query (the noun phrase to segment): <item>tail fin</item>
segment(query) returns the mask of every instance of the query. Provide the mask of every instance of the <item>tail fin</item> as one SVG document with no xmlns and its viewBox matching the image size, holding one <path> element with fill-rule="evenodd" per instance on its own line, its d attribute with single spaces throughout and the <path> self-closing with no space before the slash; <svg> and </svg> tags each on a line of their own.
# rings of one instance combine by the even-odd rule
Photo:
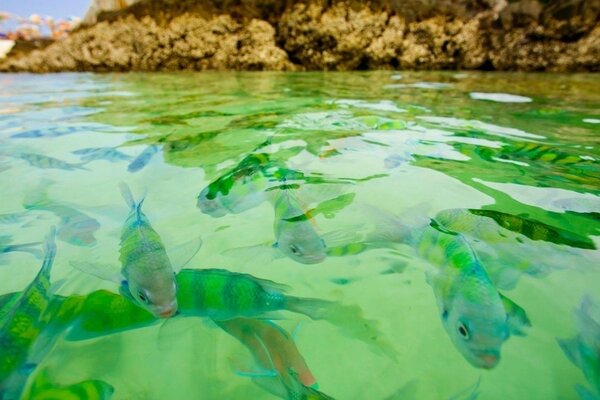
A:
<svg viewBox="0 0 600 400">
<path fill-rule="evenodd" d="M 119 189 L 123 198 L 132 210 L 134 210 L 139 214 L 143 202 L 145 198 L 144 196 L 139 202 L 136 202 L 131 191 L 129 187 L 126 183 L 120 181 L 119 185 Z"/>
<path fill-rule="evenodd" d="M 335 304 L 335 303 L 329 301 L 310 298 L 303 298 L 291 296 L 288 296 L 286 301 L 287 309 L 290 311 L 303 314 L 314 320 L 327 319 L 331 313 L 331 310 Z"/>
<path fill-rule="evenodd" d="M 40 258 L 44 255 L 38 247 L 42 243 L 38 242 L 32 242 L 34 243 L 17 244 L 8 246 L 3 252 L 26 252 L 31 254 L 37 258 Z"/>
<path fill-rule="evenodd" d="M 42 266 L 38 275 L 43 275 L 49 278 L 51 268 L 53 264 L 55 258 L 56 252 L 56 245 L 55 241 L 56 235 L 56 227 L 52 226 L 49 232 L 46 236 L 44 244 L 44 251 L 45 255 L 44 260 Z"/>
</svg>

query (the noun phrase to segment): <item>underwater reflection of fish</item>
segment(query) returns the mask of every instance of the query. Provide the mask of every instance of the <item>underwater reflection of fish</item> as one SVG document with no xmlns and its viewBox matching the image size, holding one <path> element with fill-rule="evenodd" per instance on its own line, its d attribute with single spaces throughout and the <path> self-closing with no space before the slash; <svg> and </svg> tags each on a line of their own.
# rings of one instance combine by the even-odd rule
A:
<svg viewBox="0 0 600 400">
<path fill-rule="evenodd" d="M 44 314 L 50 304 L 51 290 L 50 275 L 56 253 L 55 240 L 55 230 L 53 227 L 45 240 L 45 256 L 42 266 L 33 281 L 20 293 L 10 298 L 8 302 L 3 306 L 0 321 L 0 399 L 17 398 L 22 389 L 23 379 L 29 372 L 28 358 L 36 358 L 30 352 L 32 346 L 44 328 Z"/>
<path fill-rule="evenodd" d="M 36 192 L 29 195 L 24 199 L 23 207 L 28 210 L 48 211 L 54 214 L 60 218 L 57 234 L 59 239 L 73 245 L 80 246 L 93 246 L 96 242 L 95 233 L 100 227 L 99 222 L 93 218 L 73 208 L 50 199 L 47 195 L 45 189 L 46 182 L 41 189 L 40 187 Z"/>
<path fill-rule="evenodd" d="M 197 200 L 197 207 L 205 214 L 215 217 L 222 217 L 228 213 L 237 214 L 253 208 L 259 205 L 267 199 L 265 190 L 268 186 L 268 180 L 265 178 L 263 169 L 267 167 L 269 159 L 267 154 L 257 153 L 253 153 L 246 157 L 233 169 L 212 182 L 199 193 Z"/>
<path fill-rule="evenodd" d="M 87 169 L 83 166 L 87 163 L 75 164 L 69 163 L 59 159 L 52 157 L 34 153 L 21 153 L 16 155 L 17 157 L 22 159 L 30 164 L 31 166 L 44 169 L 57 169 L 70 171 L 79 170 L 85 170 Z"/>
<path fill-rule="evenodd" d="M 131 161 L 132 157 L 119 151 L 112 147 L 100 147 L 98 148 L 85 148 L 73 151 L 72 153 L 79 156 L 81 160 L 87 162 L 97 160 L 105 160 L 110 162 L 127 161 Z"/>
<path fill-rule="evenodd" d="M 19 244 L 10 244 L 11 240 L 11 237 L 7 235 L 0 235 L 0 265 L 6 264 L 5 255 L 11 252 L 24 252 L 29 253 L 33 255 L 37 258 L 41 258 L 42 254 L 41 250 L 38 248 L 41 243 L 39 242 Z"/>
<path fill-rule="evenodd" d="M 448 209 L 437 214 L 435 219 L 452 231 L 459 232 L 469 240 L 486 270 L 496 287 L 503 289 L 512 289 L 522 274 L 538 277 L 542 277 L 554 271 L 566 268 L 572 265 L 578 265 L 589 256 L 585 250 L 594 250 L 596 246 L 590 237 L 548 225 L 532 219 L 491 210 L 461 209 Z"/>
<path fill-rule="evenodd" d="M 219 326 L 242 343 L 252 354 L 256 364 L 247 371 L 238 370 L 239 375 L 251 377 L 254 382 L 276 396 L 286 399 L 328 399 L 331 398 L 314 389 L 317 384 L 315 379 L 291 337 L 286 331 L 272 322 L 253 319 L 238 318 L 226 321 L 216 321 Z"/>
<path fill-rule="evenodd" d="M 581 370 L 587 381 L 592 387 L 596 394 L 591 392 L 588 388 L 578 384 L 575 388 L 577 392 L 582 400 L 589 400 L 600 399 L 600 306 L 590 296 L 584 296 L 579 307 L 575 312 L 575 316 L 576 336 L 569 339 L 557 339 L 558 343 L 565 354 L 573 364 Z"/>
<path fill-rule="evenodd" d="M 128 166 L 128 171 L 132 173 L 136 172 L 144 168 L 150 161 L 155 154 L 159 151 L 159 147 L 155 145 L 150 145 L 139 154 Z"/>
<path fill-rule="evenodd" d="M 27 394 L 27 399 L 32 400 L 108 400 L 112 398 L 115 390 L 113 386 L 103 381 L 97 380 L 87 380 L 68 385 L 61 385 L 52 383 L 44 373 L 40 373 L 34 380 Z"/>
</svg>

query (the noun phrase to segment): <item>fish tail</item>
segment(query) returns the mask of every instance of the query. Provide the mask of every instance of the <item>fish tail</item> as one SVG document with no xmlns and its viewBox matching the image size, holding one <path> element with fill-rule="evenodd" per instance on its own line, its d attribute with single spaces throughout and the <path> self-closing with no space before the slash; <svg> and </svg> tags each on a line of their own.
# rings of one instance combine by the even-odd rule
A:
<svg viewBox="0 0 600 400">
<path fill-rule="evenodd" d="M 330 301 L 310 298 L 305 298 L 290 296 L 286 297 L 286 308 L 290 311 L 303 314 L 314 320 L 327 319 L 330 314 L 330 311 L 334 303 Z"/>
<path fill-rule="evenodd" d="M 129 187 L 126 183 L 122 182 L 120 184 L 119 182 L 119 187 L 121 194 L 125 201 L 132 210 L 136 210 L 139 214 L 140 209 L 141 211 L 141 206 L 144 200 L 144 198 L 143 198 L 138 202 L 136 202 L 131 191 Z"/>
<path fill-rule="evenodd" d="M 33 242 L 31 243 L 27 243 L 21 244 L 11 245 L 6 248 L 5 252 L 25 252 L 29 253 L 33 255 L 37 258 L 41 258 L 43 254 L 38 247 L 41 243 L 39 242 Z"/>
<path fill-rule="evenodd" d="M 46 236 L 45 241 L 43 246 L 45 255 L 43 263 L 39 274 L 44 275 L 49 278 L 51 268 L 53 264 L 56 253 L 56 245 L 55 241 L 56 235 L 56 227 L 52 226 L 49 232 Z"/>
</svg>

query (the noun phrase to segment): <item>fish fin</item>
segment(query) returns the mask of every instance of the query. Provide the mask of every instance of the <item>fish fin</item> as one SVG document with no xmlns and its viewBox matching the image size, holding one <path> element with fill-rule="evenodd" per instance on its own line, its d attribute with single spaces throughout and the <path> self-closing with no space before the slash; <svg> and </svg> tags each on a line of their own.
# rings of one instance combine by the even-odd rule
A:
<svg viewBox="0 0 600 400">
<path fill-rule="evenodd" d="M 577 317 L 577 321 L 580 331 L 587 331 L 598 332 L 600 335 L 600 309 L 596 303 L 595 303 L 590 295 L 584 295 L 581 301 L 580 308 L 574 311 Z"/>
<path fill-rule="evenodd" d="M 44 244 L 44 260 L 42 266 L 38 275 L 45 275 L 49 281 L 50 273 L 54 260 L 56 253 L 56 226 L 51 226 L 50 230 L 46 236 Z"/>
<path fill-rule="evenodd" d="M 410 224 L 403 219 L 395 215 L 368 204 L 361 204 L 360 209 L 362 215 L 366 215 L 368 220 L 370 220 L 374 227 L 373 231 L 367 234 L 366 241 L 373 243 L 381 242 L 394 243 L 409 243 L 412 239 Z"/>
<path fill-rule="evenodd" d="M 582 363 L 581 354 L 579 348 L 579 338 L 577 337 L 567 339 L 556 339 L 559 345 L 569 360 L 575 365 L 580 368 L 582 368 Z"/>
<path fill-rule="evenodd" d="M 119 185 L 119 189 L 123 198 L 127 204 L 131 209 L 138 209 L 140 206 L 137 204 L 129 187 L 125 182 L 120 182 Z"/>
<path fill-rule="evenodd" d="M 359 233 L 361 226 L 356 225 L 334 230 L 321 235 L 321 237 L 325 243 L 326 247 L 331 248 L 339 247 L 347 245 L 353 243 L 362 242 L 363 236 Z"/>
<path fill-rule="evenodd" d="M 355 339 L 359 340 L 368 345 L 375 353 L 384 355 L 388 357 L 393 361 L 397 361 L 397 351 L 385 337 L 384 333 L 379 329 L 377 321 L 366 319 L 363 314 L 362 309 L 356 305 L 348 305 L 332 303 L 327 309 L 323 318 L 336 327 L 346 336 Z"/>
<path fill-rule="evenodd" d="M 507 314 L 507 322 L 510 330 L 512 334 L 519 336 L 525 336 L 526 334 L 523 328 L 531 327 L 531 323 L 524 309 L 503 295 L 499 293 L 502 302 L 505 310 Z"/>
<path fill-rule="evenodd" d="M 201 248 L 203 244 L 203 241 L 201 237 L 197 237 L 182 244 L 174 246 L 169 246 L 167 253 L 171 262 L 173 266 L 174 271 L 177 272 L 183 268 L 194 258 Z"/>
<path fill-rule="evenodd" d="M 331 310 L 335 303 L 330 301 L 310 298 L 304 298 L 289 296 L 286 299 L 286 308 L 290 311 L 305 315 L 314 320 L 328 319 L 331 313 Z"/>
<path fill-rule="evenodd" d="M 258 245 L 240 247 L 228 249 L 222 252 L 223 255 L 240 260 L 244 264 L 251 262 L 257 265 L 262 265 L 267 264 L 278 258 L 282 258 L 283 254 L 270 242 L 266 242 Z"/>
<path fill-rule="evenodd" d="M 6 248 L 5 252 L 24 252 L 32 254 L 35 257 L 39 259 L 43 257 L 43 253 L 38 247 L 42 242 L 33 242 L 30 243 L 10 245 Z"/>
<path fill-rule="evenodd" d="M 479 388 L 481 381 L 481 375 L 478 379 L 474 384 L 458 393 L 450 397 L 449 400 L 476 400 L 480 393 Z"/>
<path fill-rule="evenodd" d="M 268 392 L 279 398 L 284 399 L 288 399 L 288 393 L 286 388 L 278 376 L 276 377 L 256 377 L 252 378 L 253 383 Z"/>
<path fill-rule="evenodd" d="M 580 400 L 599 400 L 599 397 L 598 397 L 588 389 L 580 384 L 576 384 L 575 386 L 575 390 L 579 396 Z"/>
<path fill-rule="evenodd" d="M 387 400 L 398 400 L 415 399 L 420 398 L 417 396 L 418 390 L 418 379 L 413 379 L 401 385 L 401 387 L 384 399 Z"/>
<path fill-rule="evenodd" d="M 119 284 L 124 280 L 122 274 L 119 272 L 114 272 L 116 268 L 112 265 L 107 263 L 102 263 L 86 261 L 70 260 L 70 265 L 81 272 L 94 276 L 102 280 L 110 281 Z"/>
</svg>

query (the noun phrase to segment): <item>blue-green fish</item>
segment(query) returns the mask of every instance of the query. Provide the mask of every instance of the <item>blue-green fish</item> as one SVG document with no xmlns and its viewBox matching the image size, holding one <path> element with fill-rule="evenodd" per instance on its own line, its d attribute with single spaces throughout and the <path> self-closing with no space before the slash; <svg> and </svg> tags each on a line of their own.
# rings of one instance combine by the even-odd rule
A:
<svg viewBox="0 0 600 400">
<path fill-rule="evenodd" d="M 20 374 L 20 369 L 27 368 L 26 363 L 30 348 L 36 340 L 44 327 L 43 315 L 50 303 L 50 275 L 56 252 L 55 239 L 55 230 L 53 227 L 46 238 L 45 247 L 45 257 L 41 269 L 31 283 L 15 298 L 9 300 L 9 309 L 3 309 L 4 316 L 0 320 L 0 398 L 15 390 L 14 383 L 11 378 Z"/>
<path fill-rule="evenodd" d="M 85 163 L 77 164 L 72 164 L 56 158 L 34 153 L 21 153 L 16 156 L 27 162 L 32 166 L 39 168 L 46 169 L 58 169 L 70 171 L 77 170 L 86 170 L 85 166 L 84 168 Z"/>
<path fill-rule="evenodd" d="M 584 296 L 579 307 L 575 312 L 576 336 L 569 339 L 557 339 L 558 343 L 569 360 L 581 370 L 587 381 L 593 388 L 594 394 L 588 389 L 581 385 L 576 385 L 576 390 L 582 400 L 600 399 L 600 306 L 588 296 Z"/>
<path fill-rule="evenodd" d="M 80 156 L 81 160 L 87 162 L 97 160 L 106 160 L 110 162 L 127 161 L 131 161 L 132 157 L 119 151 L 112 147 L 101 147 L 99 148 L 86 148 L 73 151 L 72 153 Z"/>
<path fill-rule="evenodd" d="M 156 316 L 167 318 L 173 315 L 177 311 L 176 284 L 173 268 L 160 237 L 152 227 L 148 219 L 141 209 L 143 200 L 136 202 L 128 186 L 122 183 L 120 189 L 124 199 L 130 207 L 130 212 L 126 220 L 121 233 L 120 258 L 122 267 L 121 272 L 124 279 L 122 283 L 121 292 L 133 299 L 136 303 Z"/>
<path fill-rule="evenodd" d="M 44 189 L 41 189 L 25 198 L 23 205 L 25 209 L 29 210 L 48 211 L 60 218 L 57 234 L 59 239 L 68 243 L 78 246 L 91 246 L 96 243 L 95 232 L 101 227 L 97 220 L 78 210 L 63 204 L 54 201 L 48 198 Z"/>
<path fill-rule="evenodd" d="M 524 335 L 523 327 L 531 325 L 523 309 L 499 293 L 492 283 L 474 251 L 462 235 L 448 230 L 432 219 L 431 224 L 416 232 L 410 240 L 419 255 L 435 267 L 427 276 L 435 294 L 443 325 L 453 343 L 466 360 L 474 366 L 487 369 L 493 368 L 500 360 L 501 347 L 511 334 Z"/>
<path fill-rule="evenodd" d="M 153 156 L 159 151 L 159 147 L 155 145 L 150 145 L 131 162 L 128 166 L 128 171 L 132 173 L 136 172 L 144 168 L 150 161 Z"/>
</svg>

